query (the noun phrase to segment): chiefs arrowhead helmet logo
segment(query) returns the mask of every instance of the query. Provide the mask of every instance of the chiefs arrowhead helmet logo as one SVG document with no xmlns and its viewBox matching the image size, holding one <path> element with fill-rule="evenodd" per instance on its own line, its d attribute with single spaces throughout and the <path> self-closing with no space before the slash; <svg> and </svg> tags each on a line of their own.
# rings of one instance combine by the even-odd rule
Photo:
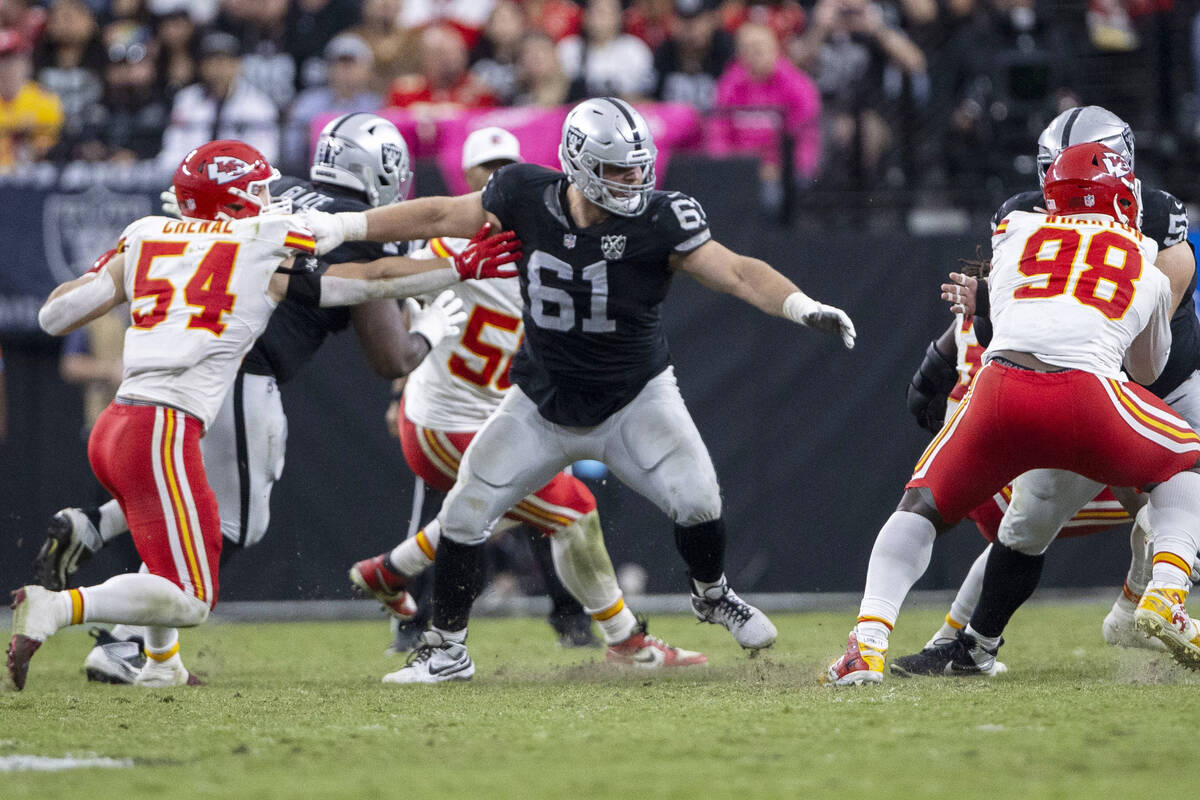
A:
<svg viewBox="0 0 1200 800">
<path fill-rule="evenodd" d="M 247 174 L 252 171 L 253 165 L 237 157 L 225 155 L 219 155 L 214 157 L 212 161 L 207 164 L 206 171 L 207 177 L 220 185 L 231 182 Z"/>
</svg>

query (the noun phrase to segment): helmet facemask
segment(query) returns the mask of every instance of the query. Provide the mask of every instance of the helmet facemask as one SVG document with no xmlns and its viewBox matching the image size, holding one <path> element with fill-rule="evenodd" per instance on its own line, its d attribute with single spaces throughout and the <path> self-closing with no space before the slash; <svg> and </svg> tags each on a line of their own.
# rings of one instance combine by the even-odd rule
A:
<svg viewBox="0 0 1200 800">
<path fill-rule="evenodd" d="M 655 186 L 654 166 L 657 154 L 649 127 L 639 113 L 624 101 L 613 98 L 597 98 L 582 102 L 569 113 L 565 121 L 559 152 L 560 164 L 570 180 L 589 201 L 614 214 L 627 217 L 639 216 L 647 207 L 650 192 Z M 641 180 L 635 183 L 629 183 L 606 176 L 634 168 L 641 168 Z"/>
</svg>

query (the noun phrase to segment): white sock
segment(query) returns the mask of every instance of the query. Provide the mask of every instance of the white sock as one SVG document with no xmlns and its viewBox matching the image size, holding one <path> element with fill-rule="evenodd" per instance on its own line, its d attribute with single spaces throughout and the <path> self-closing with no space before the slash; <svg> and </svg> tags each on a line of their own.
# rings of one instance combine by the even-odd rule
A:
<svg viewBox="0 0 1200 800">
<path fill-rule="evenodd" d="M 116 575 L 100 585 L 80 589 L 83 599 L 83 621 L 90 622 L 124 623 L 139 625 L 159 625 L 188 627 L 200 624 L 208 616 L 208 606 L 202 601 L 186 593 L 170 581 L 162 577 L 145 573 Z"/>
<path fill-rule="evenodd" d="M 967 575 L 962 582 L 942 625 L 925 646 L 930 648 L 939 640 L 952 639 L 956 637 L 957 632 L 966 626 L 978 602 L 987 560 L 991 547 L 990 543 L 973 563 Z"/>
<path fill-rule="evenodd" d="M 115 499 L 107 502 L 99 507 L 100 523 L 98 530 L 102 540 L 107 543 L 128 531 L 128 526 L 123 512 Z"/>
<path fill-rule="evenodd" d="M 712 583 L 700 581 L 693 579 L 692 583 L 697 594 L 705 598 L 707 590 L 713 588 L 720 588 L 723 590 L 727 585 L 727 581 L 726 577 L 723 573 L 717 581 Z"/>
<path fill-rule="evenodd" d="M 437 519 L 434 519 L 416 534 L 394 547 L 389 556 L 390 563 L 407 577 L 414 577 L 421 573 L 434 563 L 434 558 L 430 557 L 429 552 L 435 555 L 440 537 L 440 525 Z"/>
<path fill-rule="evenodd" d="M 859 624 L 878 621 L 880 628 L 886 631 L 895 624 L 901 605 L 912 586 L 923 574 L 930 560 L 936 533 L 933 523 L 923 516 L 912 512 L 896 511 L 889 518 L 877 536 L 870 559 L 864 593 L 859 612 Z"/>
<path fill-rule="evenodd" d="M 614 644 L 628 639 L 633 633 L 637 625 L 637 621 L 632 611 L 624 605 L 623 599 L 619 599 L 620 610 L 604 619 L 596 618 L 610 612 L 600 612 L 600 614 L 593 614 L 592 617 L 600 628 L 607 644 Z"/>
<path fill-rule="evenodd" d="M 172 627 L 150 626 L 145 629 L 147 633 L 145 641 L 145 649 L 147 656 L 158 661 L 164 661 L 178 653 L 178 644 L 179 638 L 177 629 Z"/>
<path fill-rule="evenodd" d="M 1149 523 L 1149 507 L 1147 503 L 1137 514 L 1130 535 L 1131 561 L 1125 584 L 1131 593 L 1138 595 L 1143 594 L 1152 572 L 1153 547 Z"/>
<path fill-rule="evenodd" d="M 444 641 L 464 644 L 468 633 L 466 628 L 455 631 L 447 631 L 431 625 L 431 630 L 437 633 L 442 637 Z"/>
<path fill-rule="evenodd" d="M 968 624 L 965 630 L 966 634 L 971 635 L 980 646 L 987 650 L 994 650 L 999 647 L 1001 641 L 1001 637 L 990 637 L 984 636 L 976 631 Z"/>
<path fill-rule="evenodd" d="M 1184 471 L 1173 476 L 1150 492 L 1148 517 L 1154 540 L 1154 551 L 1151 586 L 1159 589 L 1162 585 L 1189 590 L 1192 565 L 1197 552 L 1196 532 L 1200 530 L 1200 474 Z"/>
</svg>

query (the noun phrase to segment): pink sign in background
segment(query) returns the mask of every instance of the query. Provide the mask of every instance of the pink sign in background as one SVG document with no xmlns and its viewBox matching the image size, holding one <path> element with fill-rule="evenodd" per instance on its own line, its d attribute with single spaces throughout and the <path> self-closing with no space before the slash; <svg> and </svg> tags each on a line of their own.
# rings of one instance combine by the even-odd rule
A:
<svg viewBox="0 0 1200 800">
<path fill-rule="evenodd" d="M 431 108 L 415 110 L 390 108 L 377 112 L 396 125 L 408 144 L 413 158 L 435 158 L 448 188 L 455 195 L 469 190 L 462 177 L 461 154 L 463 144 L 470 133 L 484 127 L 497 126 L 512 132 L 520 142 L 523 156 L 527 162 L 558 168 L 558 149 L 563 121 L 570 106 L 549 109 L 528 107 L 472 110 L 439 111 Z M 673 150 L 701 146 L 704 138 L 701 114 L 691 105 L 670 103 L 660 104 L 648 103 L 637 106 L 651 128 L 658 151 L 657 170 L 660 182 Z M 314 119 L 310 132 L 313 145 L 326 122 L 338 115 L 326 114 Z"/>
</svg>

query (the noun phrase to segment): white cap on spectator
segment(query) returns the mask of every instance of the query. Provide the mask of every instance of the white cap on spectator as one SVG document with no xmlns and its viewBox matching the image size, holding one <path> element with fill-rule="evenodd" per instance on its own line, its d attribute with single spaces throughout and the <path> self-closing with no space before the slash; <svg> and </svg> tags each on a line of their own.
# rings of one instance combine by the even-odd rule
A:
<svg viewBox="0 0 1200 800">
<path fill-rule="evenodd" d="M 518 139 L 510 131 L 497 127 L 487 127 L 472 132 L 464 142 L 462 166 L 463 170 L 491 161 L 504 160 L 515 162 L 522 161 Z"/>
<path fill-rule="evenodd" d="M 372 63 L 374 56 L 369 44 L 361 37 L 352 33 L 342 33 L 330 40 L 324 51 L 325 60 L 333 61 L 343 58 L 347 58 L 359 62 Z"/>
</svg>

